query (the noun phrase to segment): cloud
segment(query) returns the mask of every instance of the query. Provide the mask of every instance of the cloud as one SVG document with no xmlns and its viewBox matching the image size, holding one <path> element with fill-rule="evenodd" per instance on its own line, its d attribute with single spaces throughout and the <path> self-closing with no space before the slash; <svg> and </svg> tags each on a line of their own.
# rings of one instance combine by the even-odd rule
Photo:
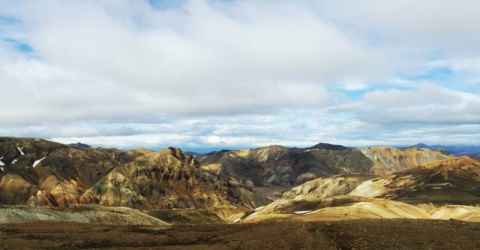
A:
<svg viewBox="0 0 480 250">
<path fill-rule="evenodd" d="M 154 112 L 164 114 L 233 114 L 245 112 L 253 113 L 300 107 L 321 107 L 330 101 L 325 89 L 326 82 L 341 81 L 360 72 L 370 71 L 376 53 L 347 39 L 334 27 L 318 19 L 311 10 L 300 8 L 292 13 L 285 12 L 281 4 L 271 6 L 248 3 L 234 5 L 244 11 L 242 18 L 235 18 L 240 14 L 231 7 L 222 9 L 203 1 L 189 1 L 179 9 L 167 10 L 158 10 L 147 5 L 120 0 L 115 6 L 89 1 L 50 1 L 41 4 L 44 11 L 38 11 L 40 3 L 24 2 L 24 10 L 18 10 L 19 19 L 27 26 L 26 36 L 38 56 L 36 60 L 9 62 L 4 67 L 7 78 L 2 81 L 19 82 L 31 86 L 43 96 L 42 105 L 35 105 L 38 113 L 53 114 L 58 118 L 71 121 L 87 119 L 95 120 L 102 116 L 112 118 L 120 111 L 126 116 L 136 113 L 142 115 Z M 17 90 L 18 95 L 35 103 L 35 99 Z M 51 107 L 62 103 L 63 114 Z M 11 106 L 12 113 L 24 113 L 27 107 L 22 107 L 20 112 Z M 94 103 L 102 108 L 96 110 L 86 102 Z M 23 114 L 31 117 L 35 119 L 35 115 Z M 37 81 L 44 82 L 38 87 Z"/>
<path fill-rule="evenodd" d="M 393 3 L 376 0 L 358 1 L 206 1 L 95 1 L 52 0 L 48 1 L 18 1 L 1 4 L 0 10 L 0 90 L 2 94 L 0 134 L 49 138 L 61 141 L 79 140 L 98 145 L 128 147 L 147 145 L 185 145 L 190 148 L 243 147 L 273 144 L 308 146 L 319 141 L 358 145 L 405 142 L 394 137 L 399 133 L 404 138 L 418 138 L 417 133 L 425 133 L 425 137 L 434 140 L 434 135 L 423 128 L 428 127 L 440 134 L 449 131 L 461 135 L 458 129 L 479 123 L 480 68 L 479 63 L 480 17 L 475 11 L 480 7 L 476 1 L 404 1 Z M 450 73 L 444 80 L 438 73 L 445 69 Z M 28 46 L 32 51 L 22 50 L 18 45 Z M 466 136 L 459 136 L 465 141 L 473 141 Z M 469 138 L 480 138 L 477 133 Z"/>
<path fill-rule="evenodd" d="M 378 0 L 356 1 L 349 0 L 345 1 L 316 1 L 318 11 L 325 17 L 343 26 L 350 26 L 350 31 L 360 35 L 371 36 L 377 34 L 383 41 L 385 46 L 400 44 L 413 45 L 423 49 L 437 49 L 442 46 L 452 50 L 479 50 L 475 45 L 480 36 L 476 28 L 480 23 L 480 18 L 476 13 L 476 9 L 480 7 L 480 2 L 473 0 L 447 1 L 426 0 L 421 2 L 412 0 L 389 2 Z M 462 43 L 463 47 L 457 46 Z"/>
<path fill-rule="evenodd" d="M 444 123 L 451 124 L 480 124 L 480 100 L 477 95 L 456 91 L 428 83 L 423 83 L 418 85 L 415 89 L 402 90 L 394 89 L 373 91 L 365 94 L 363 100 L 359 105 L 357 115 L 360 119 L 369 122 L 385 123 L 389 124 L 394 123 L 400 123 L 440 124 Z"/>
</svg>

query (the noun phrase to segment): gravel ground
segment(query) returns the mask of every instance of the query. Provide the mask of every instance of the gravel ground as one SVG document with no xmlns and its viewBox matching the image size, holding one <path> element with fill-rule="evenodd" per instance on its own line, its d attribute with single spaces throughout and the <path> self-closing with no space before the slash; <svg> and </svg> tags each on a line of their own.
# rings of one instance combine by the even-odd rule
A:
<svg viewBox="0 0 480 250">
<path fill-rule="evenodd" d="M 123 226 L 77 223 L 52 222 L 5 224 L 0 224 L 0 249 L 480 249 L 480 223 L 471 223 L 458 221 L 416 220 L 399 219 L 391 220 L 359 220 L 328 222 L 276 222 L 244 224 L 186 225 L 177 225 L 166 228 L 143 226 Z"/>
</svg>

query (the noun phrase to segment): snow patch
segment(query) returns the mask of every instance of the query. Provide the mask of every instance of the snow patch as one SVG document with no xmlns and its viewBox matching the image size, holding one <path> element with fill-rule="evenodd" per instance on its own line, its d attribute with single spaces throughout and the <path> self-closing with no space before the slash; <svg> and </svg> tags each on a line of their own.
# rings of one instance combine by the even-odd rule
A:
<svg viewBox="0 0 480 250">
<path fill-rule="evenodd" d="M 22 152 L 23 146 L 22 148 L 18 147 L 17 148 L 21 155 L 25 155 L 23 151 Z"/>
<path fill-rule="evenodd" d="M 35 161 L 32 166 L 34 168 L 43 160 L 47 157 L 44 157 L 40 159 Z"/>
<path fill-rule="evenodd" d="M 2 158 L 3 160 L 3 155 L 0 159 L 0 167 L 1 166 L 5 166 L 5 165 L 1 160 Z"/>
<path fill-rule="evenodd" d="M 312 210 L 303 210 L 301 211 L 295 211 L 294 213 L 298 215 L 304 214 L 312 212 Z"/>
<path fill-rule="evenodd" d="M 12 164 L 15 164 L 18 160 L 19 159 L 14 159 L 12 162 Z"/>
</svg>

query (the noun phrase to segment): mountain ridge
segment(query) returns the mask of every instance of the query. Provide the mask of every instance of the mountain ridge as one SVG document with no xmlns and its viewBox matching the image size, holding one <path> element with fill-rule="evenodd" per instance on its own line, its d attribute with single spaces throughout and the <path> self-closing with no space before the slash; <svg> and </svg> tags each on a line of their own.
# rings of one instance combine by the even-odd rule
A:
<svg viewBox="0 0 480 250">
<path fill-rule="evenodd" d="M 171 147 L 155 152 L 140 148 L 128 151 L 98 148 L 80 148 L 39 139 L 25 138 L 12 138 L 0 137 L 0 155 L 2 163 L 0 171 L 0 204 L 14 205 L 53 206 L 67 207 L 78 204 L 98 204 L 108 206 L 126 206 L 139 209 L 185 208 L 203 209 L 225 216 L 251 209 L 266 201 L 256 196 L 248 189 L 225 180 L 220 179 L 201 169 L 193 156 L 184 153 L 179 149 Z"/>
<path fill-rule="evenodd" d="M 361 184 L 359 177 L 371 179 L 380 174 L 390 175 L 438 160 L 443 160 L 453 157 L 436 150 L 412 148 L 408 149 L 399 149 L 387 147 L 352 148 L 326 143 L 319 143 L 311 147 L 299 148 L 276 145 L 251 149 L 218 151 L 202 156 L 193 156 L 184 152 L 178 148 L 171 147 L 156 151 L 140 148 L 125 151 L 114 149 L 80 147 L 31 138 L 0 137 L 0 204 L 63 207 L 75 206 L 81 204 L 92 204 L 106 206 L 124 206 L 147 211 L 153 210 L 184 209 L 200 210 L 216 214 L 223 218 L 228 218 L 236 214 L 253 210 L 281 197 L 280 193 L 300 184 L 311 185 L 301 190 L 285 192 L 283 199 L 287 198 L 287 194 L 298 196 L 301 192 L 305 197 L 309 197 L 309 192 L 331 192 L 323 199 L 329 199 L 334 196 L 346 195 Z M 332 200 L 322 204 L 330 204 L 347 201 L 351 198 Z"/>
<path fill-rule="evenodd" d="M 403 146 L 398 148 L 424 148 L 442 150 L 446 151 L 450 153 L 455 156 L 462 156 L 464 155 L 469 156 L 473 156 L 479 159 L 480 153 L 480 146 L 476 145 L 444 145 L 438 144 L 432 145 L 428 145 L 424 143 L 420 143 L 410 146 Z"/>
</svg>

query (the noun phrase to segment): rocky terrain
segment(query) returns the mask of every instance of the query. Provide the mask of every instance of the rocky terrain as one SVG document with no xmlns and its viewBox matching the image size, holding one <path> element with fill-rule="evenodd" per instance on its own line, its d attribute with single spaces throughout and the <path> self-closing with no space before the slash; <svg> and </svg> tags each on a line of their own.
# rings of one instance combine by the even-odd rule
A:
<svg viewBox="0 0 480 250">
<path fill-rule="evenodd" d="M 0 138 L 0 151 L 1 165 L 0 172 L 0 204 L 16 205 L 68 207 L 77 204 L 98 204 L 108 206 L 123 206 L 141 209 L 189 208 L 202 209 L 219 214 L 224 217 L 251 209 L 258 205 L 262 205 L 266 200 L 253 194 L 251 190 L 229 182 L 228 178 L 223 180 L 201 169 L 193 157 L 174 148 L 170 148 L 155 152 L 144 149 L 137 149 L 125 152 L 115 149 L 85 148 L 65 145 L 36 139 Z"/>
<path fill-rule="evenodd" d="M 264 248 L 346 249 L 395 248 L 415 245 L 407 239 L 411 231 L 421 235 L 426 227 L 432 227 L 425 240 L 414 239 L 416 245 L 451 249 L 459 242 L 449 239 L 438 240 L 436 235 L 452 230 L 471 240 L 470 247 L 478 247 L 478 234 L 480 218 L 480 162 L 469 157 L 454 157 L 443 151 L 417 148 L 398 149 L 386 147 L 374 147 L 357 149 L 327 144 L 320 144 L 304 149 L 275 146 L 246 150 L 216 152 L 196 158 L 176 148 L 168 148 L 155 152 L 145 149 L 136 149 L 128 151 L 87 147 L 80 143 L 67 145 L 36 139 L 0 138 L 0 248 L 43 248 L 56 249 L 112 248 L 117 249 L 132 247 L 149 249 L 154 247 L 171 248 L 234 248 L 241 249 Z M 389 237 L 379 240 L 368 233 L 378 230 Z M 76 232 L 59 237 L 52 229 Z M 272 241 L 265 241 L 259 234 L 271 236 Z M 386 234 L 376 228 L 390 231 Z"/>
<path fill-rule="evenodd" d="M 128 151 L 113 149 L 91 148 L 80 143 L 65 145 L 38 139 L 0 138 L 1 167 L 0 172 L 0 204 L 17 205 L 67 207 L 78 204 L 97 204 L 107 206 L 124 206 L 143 210 L 182 209 L 198 209 L 217 214 L 224 218 L 250 211 L 279 198 L 288 199 L 300 199 L 300 195 L 307 196 L 313 192 L 317 200 L 340 195 L 347 195 L 360 185 L 365 187 L 369 182 L 363 181 L 376 178 L 370 174 L 389 173 L 411 168 L 422 163 L 452 157 L 442 152 L 428 149 L 409 148 L 401 150 L 393 148 L 377 147 L 358 149 L 322 143 L 304 149 L 273 146 L 249 150 L 227 151 L 220 151 L 201 157 L 198 163 L 191 155 L 183 153 L 180 149 L 169 148 L 155 152 L 145 149 L 136 149 Z M 392 189 L 384 194 L 383 198 L 392 198 L 400 191 Z M 371 183 L 384 183 L 390 180 L 376 182 L 372 179 Z M 373 197 L 377 196 L 361 194 L 357 196 Z M 303 183 L 304 185 L 288 190 L 292 187 Z"/>
</svg>

